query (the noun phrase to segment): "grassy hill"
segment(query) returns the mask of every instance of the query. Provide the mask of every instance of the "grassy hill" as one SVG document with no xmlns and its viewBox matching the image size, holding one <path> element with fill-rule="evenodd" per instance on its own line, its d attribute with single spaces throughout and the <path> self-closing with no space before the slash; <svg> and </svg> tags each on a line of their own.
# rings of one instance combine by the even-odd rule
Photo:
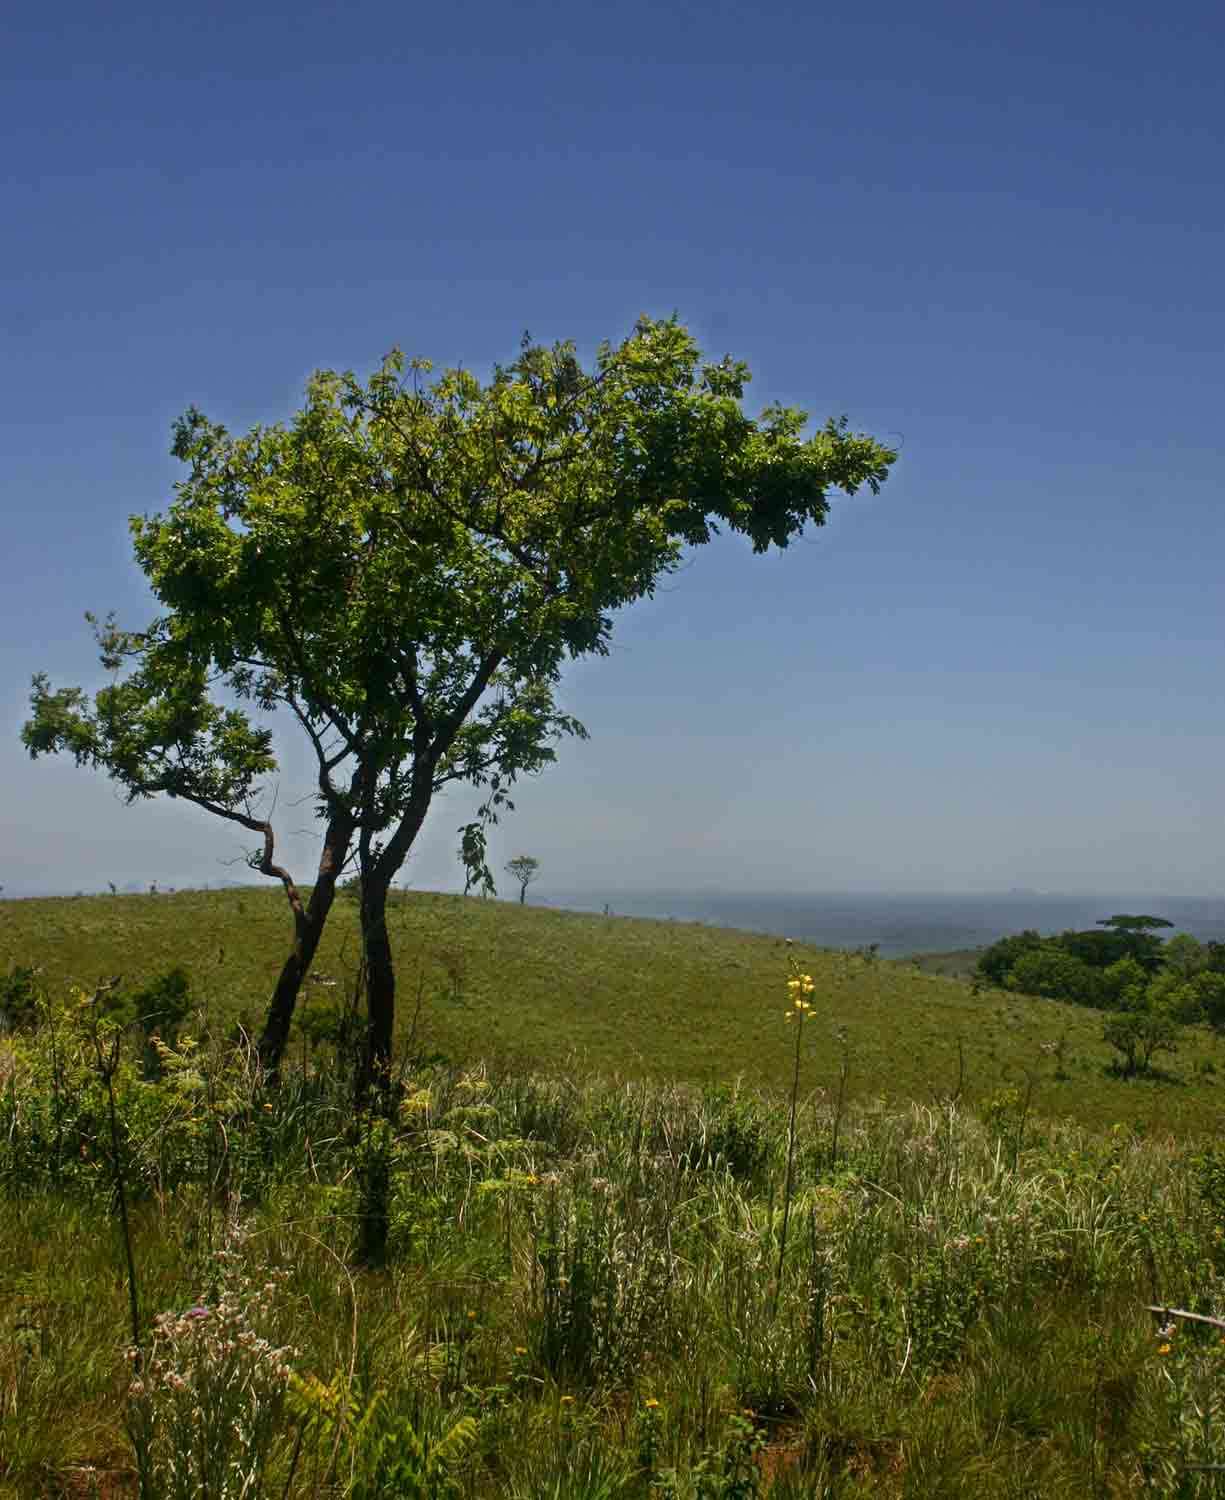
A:
<svg viewBox="0 0 1225 1500">
<path fill-rule="evenodd" d="M 419 1044 L 460 1062 L 484 1060 L 547 1069 L 701 1082 L 742 1077 L 753 1085 L 782 1086 L 789 1078 L 791 1037 L 783 1021 L 788 963 L 793 958 L 816 979 L 817 1019 L 805 1044 L 803 1087 L 835 1089 L 845 1055 L 848 1097 L 930 1100 L 961 1090 L 969 1102 L 1009 1089 L 1030 1090 L 1032 1112 L 1101 1128 L 1120 1121 L 1155 1132 L 1216 1131 L 1225 1105 L 1220 1043 L 1200 1028 L 1192 1030 L 1162 1079 L 1124 1081 L 1109 1074 L 1098 1012 L 998 991 L 975 993 L 966 983 L 898 961 L 878 961 L 703 925 L 580 914 L 437 894 L 397 894 L 390 920 L 400 979 L 400 1020 L 406 1028 L 420 996 Z M 253 889 L 149 895 L 89 896 L 0 903 L 0 974 L 12 963 L 38 964 L 50 989 L 118 975 L 133 984 L 181 962 L 219 1019 L 258 1025 L 269 989 L 290 942 L 290 917 L 279 889 Z M 304 1000 L 310 1012 L 352 989 L 359 957 L 356 904 L 343 896 L 337 903 Z"/>
<path fill-rule="evenodd" d="M 350 1083 L 325 1045 L 270 1089 L 224 1036 L 226 1018 L 257 1019 L 288 940 L 288 913 L 272 890 L 0 903 L 0 964 L 39 961 L 50 994 L 120 974 L 132 985 L 182 962 L 212 1014 L 215 1045 L 165 1052 L 154 1077 L 137 1036 L 107 1041 L 91 1006 L 47 1005 L 38 1024 L 0 1042 L 0 1500 L 117 1500 L 238 1491 L 194 1474 L 257 1476 L 248 1492 L 300 1500 L 374 1500 L 452 1494 L 467 1500 L 910 1500 L 1213 1494 L 1225 1444 L 1225 1230 L 1225 1149 L 1196 1137 L 1219 1121 L 1211 1036 L 1193 1033 L 1165 1079 L 1128 1083 L 1109 1074 L 1098 1014 L 974 988 L 961 980 L 723 929 L 567 913 L 433 895 L 398 896 L 393 921 L 407 1024 L 420 995 L 419 1043 L 452 1059 L 419 1066 L 392 1117 L 354 1111 Z M 342 900 L 306 1000 L 307 1016 L 335 1003 L 355 979 L 356 911 Z M 798 1111 L 786 1093 L 796 1033 L 782 1021 L 793 958 L 816 980 Z M 688 1087 L 739 1076 L 765 1089 Z M 850 1109 L 832 1094 L 845 1058 Z"/>
</svg>

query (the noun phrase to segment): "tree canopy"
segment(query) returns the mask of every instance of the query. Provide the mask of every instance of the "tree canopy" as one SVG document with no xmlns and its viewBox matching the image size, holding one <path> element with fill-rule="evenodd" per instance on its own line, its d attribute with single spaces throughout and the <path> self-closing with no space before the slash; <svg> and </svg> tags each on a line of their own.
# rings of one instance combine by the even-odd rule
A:
<svg viewBox="0 0 1225 1500">
<path fill-rule="evenodd" d="M 295 945 L 281 974 L 261 1045 L 267 1063 L 280 1059 L 295 998 L 347 860 L 358 859 L 370 1016 L 368 1068 L 387 1064 L 395 983 L 385 921 L 386 890 L 412 848 L 436 792 L 453 781 L 480 787 L 492 812 L 517 778 L 549 764 L 558 738 L 584 731 L 554 700 L 566 660 L 607 650 L 615 610 L 651 593 L 684 555 L 725 527 L 761 553 L 826 520 L 829 490 L 879 489 L 896 455 L 838 419 L 805 437 L 806 413 L 774 404 L 752 419 L 742 409 L 748 366 L 729 357 L 709 363 L 679 321 L 642 318 L 620 345 L 602 344 L 589 371 L 568 342 L 545 347 L 525 339 L 517 358 L 484 382 L 461 368 L 431 378 L 431 364 L 392 352 L 369 380 L 329 371 L 316 374 L 293 421 L 236 436 L 192 407 L 175 425 L 173 451 L 188 470 L 166 512 L 132 519 L 134 551 L 163 611 L 142 631 L 94 621 L 103 660 L 116 679 L 92 697 L 37 676 L 23 737 L 31 755 L 62 751 L 111 775 L 132 799 L 166 793 L 262 835 L 253 866 L 283 880 L 295 918 Z M 324 851 L 308 905 L 274 855 L 274 835 L 259 795 L 277 766 L 266 716 L 276 710 L 293 719 L 313 750 Z M 464 849 L 483 868 L 484 844 L 479 827 Z"/>
</svg>

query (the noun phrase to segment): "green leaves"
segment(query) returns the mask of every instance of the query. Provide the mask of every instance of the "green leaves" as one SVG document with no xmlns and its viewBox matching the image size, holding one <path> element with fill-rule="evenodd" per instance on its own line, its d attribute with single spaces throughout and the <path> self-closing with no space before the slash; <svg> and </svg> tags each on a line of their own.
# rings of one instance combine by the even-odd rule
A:
<svg viewBox="0 0 1225 1500">
<path fill-rule="evenodd" d="M 93 699 L 36 678 L 25 742 L 33 755 L 63 751 L 112 775 L 132 798 L 163 792 L 256 827 L 246 806 L 274 764 L 269 731 L 250 722 L 244 707 L 289 713 L 316 753 L 318 810 L 362 850 L 363 878 L 384 889 L 409 852 L 437 789 L 453 781 L 504 789 L 553 760 L 555 741 L 584 730 L 553 701 L 565 660 L 607 651 L 615 610 L 651 593 L 684 554 L 726 526 L 763 552 L 826 520 L 829 490 L 879 489 L 896 455 L 839 418 L 805 439 L 806 413 L 775 404 L 753 419 L 740 406 L 750 371 L 732 357 L 709 363 L 679 321 L 642 318 L 621 345 L 603 344 L 587 370 L 570 342 L 541 347 L 525 339 L 517 358 L 484 382 L 462 368 L 440 373 L 394 350 L 371 377 L 319 371 L 292 421 L 234 436 L 193 407 L 174 425 L 173 452 L 186 470 L 165 513 L 132 519 L 134 554 L 165 614 L 143 634 L 96 626 L 104 667 L 120 676 Z M 464 859 L 473 878 L 486 879 L 482 822 L 465 831 Z"/>
<path fill-rule="evenodd" d="M 773 405 L 755 422 L 739 406 L 750 372 L 737 361 L 703 362 L 693 337 L 676 321 L 642 319 L 621 346 L 602 345 L 592 371 L 583 370 L 572 344 L 525 345 L 484 384 L 467 370 L 448 370 L 429 382 L 430 366 L 393 351 L 369 380 L 325 370 L 311 379 L 304 407 L 287 427 L 257 428 L 239 439 L 192 408 L 175 427 L 174 452 L 189 468 L 166 515 L 133 522 L 137 556 L 188 654 L 221 672 L 233 692 L 266 708 L 286 704 L 318 742 L 324 799 L 343 795 L 330 781 L 330 755 L 355 760 L 379 828 L 390 826 L 412 796 L 454 778 L 477 782 L 496 763 L 509 780 L 554 758 L 550 742 L 580 728 L 553 706 L 552 692 L 565 658 L 606 651 L 614 610 L 652 591 L 689 545 L 700 545 L 724 524 L 749 538 L 755 550 L 784 545 L 808 523 L 824 522 L 829 488 L 880 487 L 893 453 L 835 420 L 805 440 L 803 412 Z"/>
<path fill-rule="evenodd" d="M 174 674 L 151 653 L 143 668 L 124 680 L 99 691 L 92 705 L 79 688 L 53 690 L 43 673 L 33 678 L 30 717 L 21 733 L 31 757 L 60 752 L 71 754 L 77 764 L 105 770 L 123 787 L 130 801 L 163 793 L 193 801 L 212 810 L 236 810 L 251 800 L 260 777 L 276 768 L 269 730 L 254 728 L 242 713 L 208 700 L 200 673 Z"/>
</svg>

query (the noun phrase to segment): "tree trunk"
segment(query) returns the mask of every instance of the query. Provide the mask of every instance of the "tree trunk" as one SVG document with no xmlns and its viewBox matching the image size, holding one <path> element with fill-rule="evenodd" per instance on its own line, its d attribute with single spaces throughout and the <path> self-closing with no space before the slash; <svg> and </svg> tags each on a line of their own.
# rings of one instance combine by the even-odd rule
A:
<svg viewBox="0 0 1225 1500">
<path fill-rule="evenodd" d="M 276 1076 L 287 1044 L 297 997 L 315 955 L 334 899 L 336 883 L 347 857 L 353 830 L 352 818 L 332 817 L 329 823 L 315 884 L 304 912 L 296 913 L 294 946 L 283 966 L 272 996 L 258 1047 L 260 1062 L 267 1073 Z"/>
<path fill-rule="evenodd" d="M 521 884 L 520 899 L 520 905 L 525 904 L 526 889 L 527 887 L 525 883 Z"/>
<path fill-rule="evenodd" d="M 395 973 L 386 917 L 389 880 L 380 873 L 363 874 L 361 911 L 363 952 L 365 961 L 368 1016 L 367 1034 L 357 1086 L 358 1099 L 363 1101 L 372 1086 L 385 1091 L 390 1082 L 395 1000 Z"/>
</svg>

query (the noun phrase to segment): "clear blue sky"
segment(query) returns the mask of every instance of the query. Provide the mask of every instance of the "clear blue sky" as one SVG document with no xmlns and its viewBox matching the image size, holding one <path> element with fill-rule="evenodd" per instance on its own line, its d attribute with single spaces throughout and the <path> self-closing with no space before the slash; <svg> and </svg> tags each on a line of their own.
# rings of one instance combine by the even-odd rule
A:
<svg viewBox="0 0 1225 1500">
<path fill-rule="evenodd" d="M 6 891 L 98 889 L 107 879 L 199 883 L 235 876 L 233 835 L 194 811 L 150 804 L 125 811 L 106 782 L 56 762 L 29 763 L 17 740 L 31 672 L 98 685 L 85 608 L 141 622 L 151 609 L 128 550 L 127 514 L 162 508 L 177 471 L 167 452 L 171 419 L 193 401 L 234 429 L 290 415 L 312 367 L 369 367 L 390 346 L 479 369 L 512 354 L 525 327 L 539 340 L 623 338 L 638 312 L 679 313 L 711 350 L 751 361 L 753 405 L 780 398 L 897 441 L 902 458 L 881 497 L 839 502 L 833 523 L 777 558 L 718 543 L 621 622 L 614 656 L 571 671 L 563 697 L 594 734 L 524 790 L 494 853 L 537 853 L 549 896 L 579 887 L 720 886 L 735 890 L 1116 890 L 1225 894 L 1225 704 L 1222 697 L 1225 15 L 1218 4 L 812 4 L 508 5 L 131 4 L 9 8 L 0 63 L 4 227 L 0 239 L 0 479 L 6 539 L 0 642 L 0 846 Z M 406 876 L 422 887 L 454 887 L 461 798 L 439 807 Z M 291 751 L 277 811 L 287 853 L 308 880 L 313 846 Z"/>
</svg>

